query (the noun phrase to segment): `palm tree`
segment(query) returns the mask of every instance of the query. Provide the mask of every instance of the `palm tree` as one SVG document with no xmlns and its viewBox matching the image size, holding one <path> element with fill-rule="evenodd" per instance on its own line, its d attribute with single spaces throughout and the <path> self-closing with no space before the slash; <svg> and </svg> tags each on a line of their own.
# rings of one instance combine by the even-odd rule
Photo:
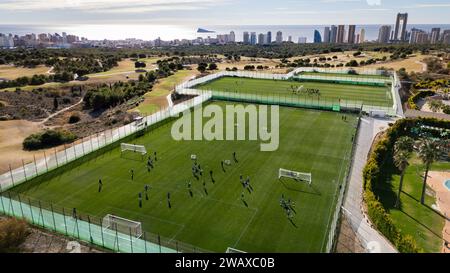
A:
<svg viewBox="0 0 450 273">
<path fill-rule="evenodd" d="M 424 204 L 425 199 L 425 195 L 427 183 L 428 174 L 431 164 L 435 162 L 439 157 L 441 153 L 440 148 L 441 144 L 440 141 L 427 138 L 426 138 L 421 141 L 419 145 L 418 154 L 420 158 L 425 165 L 426 167 L 424 179 L 423 184 L 421 199 L 421 204 Z"/>
<path fill-rule="evenodd" d="M 399 188 L 395 205 L 396 208 L 398 208 L 400 204 L 400 195 L 402 191 L 404 175 L 407 168 L 409 164 L 408 161 L 410 158 L 413 150 L 414 144 L 414 140 L 411 138 L 406 136 L 398 139 L 394 146 L 394 163 L 396 167 L 400 170 L 401 174 Z"/>
</svg>

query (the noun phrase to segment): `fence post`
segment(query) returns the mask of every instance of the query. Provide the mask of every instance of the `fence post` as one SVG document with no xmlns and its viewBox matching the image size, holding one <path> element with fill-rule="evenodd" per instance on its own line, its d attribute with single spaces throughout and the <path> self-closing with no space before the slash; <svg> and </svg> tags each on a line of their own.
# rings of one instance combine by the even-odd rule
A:
<svg viewBox="0 0 450 273">
<path fill-rule="evenodd" d="M 82 149 L 83 153 L 83 157 L 85 155 L 84 142 L 84 138 L 82 138 L 81 141 Z"/>
<path fill-rule="evenodd" d="M 15 217 L 16 216 L 14 210 L 13 203 L 12 205 L 12 200 L 10 192 L 8 192 L 9 199 L 10 201 L 10 205 L 13 217 L 14 216 Z"/>
<path fill-rule="evenodd" d="M 119 237 L 118 236 L 117 225 L 115 231 L 116 229 L 116 237 L 118 252 L 120 252 Z"/>
<path fill-rule="evenodd" d="M 75 149 L 76 144 L 76 140 L 73 144 L 72 142 L 72 147 L 74 151 L 74 159 L 77 159 L 76 148 Z"/>
<path fill-rule="evenodd" d="M 91 135 L 89 136 L 91 147 L 91 152 L 93 152 L 93 147 L 92 140 L 92 136 Z"/>
<path fill-rule="evenodd" d="M 145 253 L 147 253 L 147 242 L 146 237 L 146 233 L 144 230 L 144 245 Z"/>
<path fill-rule="evenodd" d="M 105 247 L 104 244 L 103 229 L 102 223 L 103 224 L 101 220 L 100 222 L 100 229 L 102 241 L 102 247 Z"/>
<path fill-rule="evenodd" d="M 35 168 L 36 173 L 36 177 L 38 175 L 38 171 L 36 161 L 35 155 L 33 155 Z"/>
<path fill-rule="evenodd" d="M 32 220 L 32 224 L 35 224 L 33 213 L 32 209 L 31 202 L 30 198 L 28 198 L 30 210 L 30 212 Z"/>
<path fill-rule="evenodd" d="M 38 204 L 39 203 L 40 214 L 42 221 L 42 226 L 44 229 L 45 226 L 43 214 L 41 205 L 41 201 L 39 200 Z"/>
<path fill-rule="evenodd" d="M 63 215 L 65 230 L 65 234 L 67 237 L 68 234 L 67 225 L 65 211 L 63 206 L 62 210 L 63 208 Z"/>
<path fill-rule="evenodd" d="M 54 227 L 54 231 L 56 231 L 56 224 L 55 220 L 53 206 L 51 202 L 50 207 L 51 205 L 52 216 Z"/>
<path fill-rule="evenodd" d="M 66 165 L 68 163 L 68 159 L 67 152 L 66 144 L 64 144 L 64 149 L 66 160 Z"/>
<path fill-rule="evenodd" d="M 133 253 L 133 242 L 131 232 L 131 227 L 129 227 L 129 233 L 130 239 L 131 253 Z"/>
<path fill-rule="evenodd" d="M 5 215 L 6 213 L 6 211 L 4 205 L 3 198 L 3 194 L 1 189 L 0 190 L 0 199 L 2 207 L 2 211 Z M 1 187 L 1 186 L 0 184 L 0 189 Z"/>
<path fill-rule="evenodd" d="M 77 231 L 77 236 L 79 240 L 80 238 L 80 236 L 78 222 L 78 218 L 76 214 L 75 217 L 76 215 L 75 220 Z"/>
<path fill-rule="evenodd" d="M 159 253 L 161 253 L 161 243 L 160 236 L 158 233 L 158 241 L 159 249 Z"/>
<path fill-rule="evenodd" d="M 57 168 L 59 167 L 59 164 L 57 155 L 56 148 L 54 148 L 55 158 L 56 158 Z"/>
<path fill-rule="evenodd" d="M 27 178 L 24 162 L 24 161 L 22 158 L 23 172 L 24 170 L 25 181 L 29 180 Z"/>
<path fill-rule="evenodd" d="M 13 188 L 15 186 L 14 183 L 14 177 L 12 173 L 11 165 L 9 163 L 9 168 L 12 181 Z"/>
<path fill-rule="evenodd" d="M 19 204 L 22 215 L 22 218 L 26 219 L 25 218 L 25 217 L 23 209 L 21 200 L 20 195 L 21 194 L 18 194 Z"/>
<path fill-rule="evenodd" d="M 90 240 L 91 244 L 95 243 L 93 241 L 92 233 L 91 232 L 91 228 L 90 217 L 88 214 L 87 218 L 88 216 L 88 225 Z"/>
<path fill-rule="evenodd" d="M 44 152 L 44 161 L 45 159 L 46 169 L 48 173 L 48 166 L 46 154 L 45 149 Z"/>
</svg>

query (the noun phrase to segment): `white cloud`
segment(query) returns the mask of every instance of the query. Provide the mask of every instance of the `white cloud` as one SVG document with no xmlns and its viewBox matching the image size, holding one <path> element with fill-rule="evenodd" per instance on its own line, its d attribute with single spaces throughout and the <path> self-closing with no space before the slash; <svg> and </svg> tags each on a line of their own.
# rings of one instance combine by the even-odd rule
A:
<svg viewBox="0 0 450 273">
<path fill-rule="evenodd" d="M 366 0 L 368 5 L 373 6 L 380 6 L 382 4 L 381 1 L 382 0 Z"/>
<path fill-rule="evenodd" d="M 124 13 L 135 13 L 168 10 L 192 10 L 203 9 L 217 4 L 218 3 L 228 2 L 230 0 L 3 0 L 0 4 L 0 9 L 18 11 L 32 11 L 55 10 L 61 9 L 70 10 L 80 10 L 86 12 Z"/>
<path fill-rule="evenodd" d="M 413 7 L 420 8 L 441 8 L 450 7 L 450 3 L 443 3 L 439 4 L 418 4 Z"/>
</svg>

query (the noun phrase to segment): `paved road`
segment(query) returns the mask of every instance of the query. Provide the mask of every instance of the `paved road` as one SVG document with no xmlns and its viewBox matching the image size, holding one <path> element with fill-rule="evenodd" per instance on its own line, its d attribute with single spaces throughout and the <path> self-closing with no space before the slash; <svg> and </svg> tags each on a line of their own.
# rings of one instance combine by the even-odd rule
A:
<svg viewBox="0 0 450 273">
<path fill-rule="evenodd" d="M 375 137 L 379 132 L 387 129 L 390 120 L 375 119 L 367 117 L 363 117 L 361 122 L 361 126 L 358 135 L 354 160 L 352 167 L 350 179 L 346 196 L 344 201 L 343 210 L 349 220 L 351 226 L 361 241 L 367 252 L 374 253 L 394 253 L 398 252 L 395 247 L 376 230 L 373 228 L 371 223 L 367 216 L 362 210 L 363 202 L 363 169 L 366 163 L 369 151 Z"/>
</svg>

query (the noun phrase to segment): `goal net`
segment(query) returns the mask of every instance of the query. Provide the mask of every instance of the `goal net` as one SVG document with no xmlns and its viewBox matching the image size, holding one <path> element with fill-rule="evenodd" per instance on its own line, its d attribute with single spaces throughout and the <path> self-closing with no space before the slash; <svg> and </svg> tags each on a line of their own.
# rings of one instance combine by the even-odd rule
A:
<svg viewBox="0 0 450 273">
<path fill-rule="evenodd" d="M 279 179 L 281 179 L 283 177 L 295 179 L 295 180 L 300 181 L 306 182 L 310 185 L 312 181 L 312 177 L 311 173 L 304 173 L 288 170 L 280 168 L 279 171 Z"/>
<path fill-rule="evenodd" d="M 116 232 L 128 235 L 130 234 L 132 237 L 139 238 L 142 236 L 142 226 L 140 222 L 133 221 L 128 219 L 122 218 L 114 215 L 108 214 L 103 218 L 102 225 L 104 231 L 111 231 L 115 233 Z"/>
<path fill-rule="evenodd" d="M 228 247 L 226 251 L 226 253 L 232 253 L 230 254 L 237 253 L 248 253 L 234 248 Z"/>
<path fill-rule="evenodd" d="M 136 145 L 124 143 L 121 143 L 121 151 L 122 153 L 126 151 L 130 151 L 134 152 L 139 153 L 142 155 L 143 155 L 147 154 L 147 150 L 146 150 L 145 146 L 141 145 Z"/>
</svg>

